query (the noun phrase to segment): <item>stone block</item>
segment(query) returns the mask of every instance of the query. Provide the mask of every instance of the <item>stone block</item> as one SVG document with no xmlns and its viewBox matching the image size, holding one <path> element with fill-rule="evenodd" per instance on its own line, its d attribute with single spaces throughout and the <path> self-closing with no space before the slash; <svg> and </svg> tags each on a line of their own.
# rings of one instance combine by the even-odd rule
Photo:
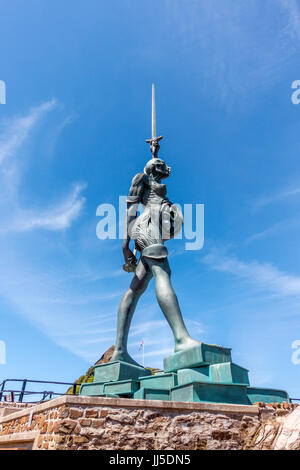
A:
<svg viewBox="0 0 300 470">
<path fill-rule="evenodd" d="M 104 393 L 104 386 L 105 382 L 93 382 L 89 383 L 86 383 L 82 384 L 79 391 L 79 395 L 86 396 L 98 396 Z"/>
<path fill-rule="evenodd" d="M 104 385 L 104 393 L 107 394 L 111 394 L 121 396 L 125 396 L 129 397 L 133 395 L 139 388 L 139 382 L 134 380 L 122 380 L 124 381 L 109 382 Z"/>
<path fill-rule="evenodd" d="M 248 398 L 251 405 L 258 402 L 269 403 L 275 403 L 290 402 L 289 396 L 287 392 L 282 390 L 271 389 L 248 387 L 247 392 Z"/>
<path fill-rule="evenodd" d="M 170 401 L 189 402 L 224 403 L 247 405 L 250 404 L 247 395 L 247 386 L 243 385 L 208 383 L 195 382 L 190 384 L 180 385 L 171 389 Z"/>
<path fill-rule="evenodd" d="M 175 372 L 181 369 L 198 367 L 212 364 L 216 364 L 226 362 L 231 362 L 231 349 L 215 345 L 211 345 L 203 343 L 199 343 L 199 345 L 193 347 L 173 354 L 169 356 L 164 359 L 164 372 Z"/>
<path fill-rule="evenodd" d="M 139 377 L 151 375 L 150 371 L 140 366 L 136 366 L 125 362 L 119 361 L 112 362 L 106 363 L 96 366 L 95 365 L 94 376 L 94 382 L 106 382 L 128 380 L 128 379 L 137 380 Z"/>
<path fill-rule="evenodd" d="M 169 390 L 171 388 L 175 386 L 177 386 L 177 374 L 175 373 L 167 373 L 163 374 L 162 372 L 162 374 L 145 377 L 140 377 L 140 383 L 141 388 L 154 389 L 165 389 Z"/>
<path fill-rule="evenodd" d="M 249 385 L 248 371 L 246 369 L 239 366 L 230 362 L 225 363 L 215 364 L 209 366 L 205 366 L 194 368 L 182 369 L 178 371 L 178 385 L 181 385 L 194 382 L 221 383 L 240 384 Z"/>
<path fill-rule="evenodd" d="M 170 391 L 166 389 L 150 388 L 145 388 L 141 387 L 136 393 L 135 391 L 133 398 L 135 399 L 139 399 L 156 400 L 169 401 L 170 399 Z"/>
</svg>

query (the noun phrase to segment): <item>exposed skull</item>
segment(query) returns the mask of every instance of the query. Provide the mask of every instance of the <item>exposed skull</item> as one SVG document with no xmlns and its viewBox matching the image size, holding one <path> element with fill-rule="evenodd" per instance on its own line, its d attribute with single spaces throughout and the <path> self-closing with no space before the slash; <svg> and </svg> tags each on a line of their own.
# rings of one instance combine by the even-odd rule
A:
<svg viewBox="0 0 300 470">
<path fill-rule="evenodd" d="M 144 171 L 147 175 L 151 175 L 151 173 L 154 177 L 158 177 L 159 179 L 163 179 L 167 178 L 170 174 L 171 173 L 171 169 L 162 159 L 158 158 L 154 158 L 147 162 Z"/>
</svg>

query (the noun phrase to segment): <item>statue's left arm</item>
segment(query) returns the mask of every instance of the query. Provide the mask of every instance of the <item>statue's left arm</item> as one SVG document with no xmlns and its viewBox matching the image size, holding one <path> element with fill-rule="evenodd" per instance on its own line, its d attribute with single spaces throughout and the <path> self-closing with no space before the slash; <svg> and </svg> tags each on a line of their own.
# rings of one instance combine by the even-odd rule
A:
<svg viewBox="0 0 300 470">
<path fill-rule="evenodd" d="M 125 269 L 136 266 L 137 260 L 135 256 L 129 247 L 130 240 L 129 229 L 132 224 L 136 218 L 138 206 L 142 199 L 142 197 L 145 187 L 145 176 L 143 173 L 139 173 L 133 178 L 128 197 L 127 198 L 126 224 L 126 231 L 122 246 L 125 263 Z"/>
</svg>

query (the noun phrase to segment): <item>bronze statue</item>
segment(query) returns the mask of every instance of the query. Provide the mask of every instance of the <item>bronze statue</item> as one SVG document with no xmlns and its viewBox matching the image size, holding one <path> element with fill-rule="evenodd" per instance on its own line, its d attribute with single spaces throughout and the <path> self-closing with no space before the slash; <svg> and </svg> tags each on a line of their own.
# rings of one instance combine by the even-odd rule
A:
<svg viewBox="0 0 300 470">
<path fill-rule="evenodd" d="M 125 262 L 123 269 L 128 272 L 134 272 L 134 276 L 129 288 L 124 295 L 120 304 L 118 315 L 117 338 L 114 352 L 111 361 L 122 361 L 133 364 L 137 364 L 127 351 L 127 342 L 130 325 L 138 300 L 145 291 L 153 276 L 155 280 L 155 291 L 158 302 L 173 332 L 175 341 L 175 352 L 188 349 L 201 343 L 191 338 L 184 323 L 177 298 L 170 281 L 171 273 L 168 261 L 168 252 L 164 242 L 172 238 L 180 231 L 183 221 L 181 210 L 171 203 L 167 196 L 166 185 L 161 182 L 170 175 L 171 169 L 162 159 L 158 158 L 159 142 L 163 137 L 156 137 L 155 98 L 154 84 L 152 90 L 152 138 L 146 141 L 150 146 L 152 158 L 146 165 L 143 173 L 139 173 L 133 178 L 127 202 L 127 225 L 126 234 L 123 244 L 123 251 Z M 137 217 L 137 210 L 140 202 L 144 209 L 143 213 Z M 131 238 L 135 241 L 135 249 L 133 253 L 129 246 Z M 140 251 L 140 258 L 138 262 L 135 255 L 136 251 Z"/>
</svg>

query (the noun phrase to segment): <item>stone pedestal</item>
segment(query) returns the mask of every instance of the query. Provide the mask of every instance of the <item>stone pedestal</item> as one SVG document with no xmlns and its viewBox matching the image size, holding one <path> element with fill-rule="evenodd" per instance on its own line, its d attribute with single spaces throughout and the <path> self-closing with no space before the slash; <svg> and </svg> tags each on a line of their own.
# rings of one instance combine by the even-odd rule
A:
<svg viewBox="0 0 300 470">
<path fill-rule="evenodd" d="M 289 396 L 285 391 L 250 387 L 248 370 L 232 362 L 230 349 L 215 345 L 200 343 L 192 348 L 172 354 L 164 359 L 164 372 L 154 375 L 147 369 L 120 361 L 103 364 L 95 367 L 94 382 L 83 384 L 80 389 L 79 395 L 111 397 L 122 397 L 138 399 L 185 402 L 222 403 L 248 405 L 258 402 L 275 403 L 289 402 Z"/>
</svg>

